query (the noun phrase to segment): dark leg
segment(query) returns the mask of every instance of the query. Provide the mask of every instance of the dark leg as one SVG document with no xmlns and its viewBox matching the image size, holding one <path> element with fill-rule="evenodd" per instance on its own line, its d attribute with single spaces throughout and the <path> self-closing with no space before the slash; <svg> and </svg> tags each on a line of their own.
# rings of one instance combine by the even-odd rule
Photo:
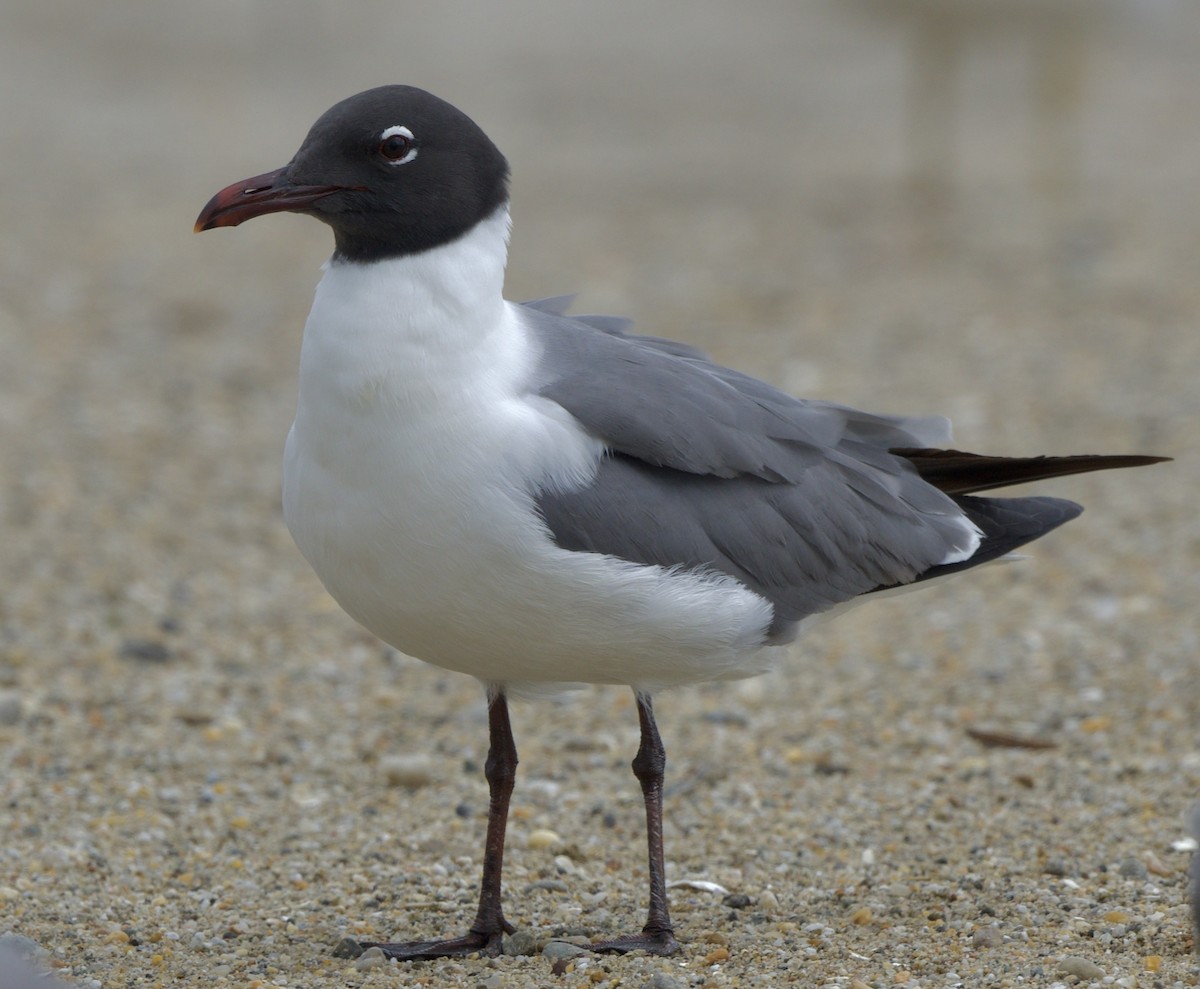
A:
<svg viewBox="0 0 1200 989">
<path fill-rule="evenodd" d="M 665 763 L 665 751 L 655 722 L 650 696 L 638 694 L 637 703 L 641 732 L 641 742 L 632 764 L 633 771 L 641 786 L 646 810 L 649 877 L 649 903 L 647 921 L 641 933 L 595 943 L 590 946 L 593 951 L 622 953 L 642 949 L 652 954 L 670 955 L 680 947 L 674 937 L 669 915 L 665 876 L 662 823 L 662 798 Z"/>
<path fill-rule="evenodd" d="M 490 798 L 479 904 L 474 922 L 466 935 L 448 940 L 389 943 L 363 943 L 362 948 L 379 947 L 387 956 L 403 960 L 461 956 L 477 952 L 489 956 L 499 955 L 503 935 L 515 929 L 503 916 L 501 901 L 501 882 L 506 823 L 518 760 L 504 694 L 497 693 L 489 699 L 488 713 L 490 746 L 485 766 L 485 774 L 489 784 Z"/>
</svg>

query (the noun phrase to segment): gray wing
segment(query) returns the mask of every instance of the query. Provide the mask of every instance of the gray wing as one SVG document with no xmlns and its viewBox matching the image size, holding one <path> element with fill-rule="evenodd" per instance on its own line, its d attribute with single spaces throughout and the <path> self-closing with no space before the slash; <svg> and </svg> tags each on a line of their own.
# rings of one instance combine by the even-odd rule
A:
<svg viewBox="0 0 1200 989">
<path fill-rule="evenodd" d="M 878 587 L 909 582 L 968 544 L 970 528 L 954 501 L 920 479 L 909 462 L 888 452 L 889 447 L 927 446 L 946 440 L 946 421 L 873 416 L 831 404 L 800 401 L 750 377 L 712 363 L 693 351 L 681 352 L 653 338 L 639 338 L 602 330 L 554 313 L 532 310 L 523 314 L 543 351 L 535 390 L 565 408 L 609 449 L 590 485 L 574 490 L 541 490 L 537 503 L 557 543 L 565 548 L 609 554 L 634 562 L 726 572 L 773 602 L 781 626 Z"/>
<path fill-rule="evenodd" d="M 634 322 L 626 317 L 597 314 L 578 314 L 567 316 L 567 310 L 574 301 L 574 295 L 564 295 L 521 302 L 522 307 L 541 313 L 563 317 L 577 323 L 581 323 L 608 334 L 629 339 L 677 356 L 694 358 L 709 363 L 709 357 L 699 349 L 680 342 L 660 337 L 632 335 L 628 333 Z"/>
</svg>

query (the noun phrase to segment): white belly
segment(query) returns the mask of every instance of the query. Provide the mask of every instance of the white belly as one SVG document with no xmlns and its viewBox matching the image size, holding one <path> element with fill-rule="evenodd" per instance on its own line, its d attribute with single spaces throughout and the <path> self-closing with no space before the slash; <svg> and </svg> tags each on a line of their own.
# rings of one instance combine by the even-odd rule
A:
<svg viewBox="0 0 1200 989">
<path fill-rule="evenodd" d="M 748 661 L 746 654 L 760 646 L 771 617 L 769 604 L 729 578 L 676 573 L 556 547 L 535 514 L 531 496 L 510 484 L 509 466 L 490 453 L 501 445 L 490 441 L 471 450 L 469 460 L 447 458 L 436 464 L 419 452 L 427 437 L 389 433 L 387 443 L 353 444 L 349 457 L 316 458 L 302 430 L 292 429 L 285 461 L 285 519 L 297 543 L 328 590 L 349 614 L 382 639 L 412 656 L 495 683 L 552 682 L 627 683 L 644 688 L 753 675 L 766 669 L 765 657 Z M 483 475 L 495 474 L 495 483 L 480 484 Z"/>
</svg>

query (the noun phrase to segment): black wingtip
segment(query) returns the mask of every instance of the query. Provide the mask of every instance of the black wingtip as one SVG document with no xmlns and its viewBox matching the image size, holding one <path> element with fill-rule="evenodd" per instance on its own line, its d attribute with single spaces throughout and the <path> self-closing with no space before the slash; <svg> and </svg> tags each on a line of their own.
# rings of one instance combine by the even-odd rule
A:
<svg viewBox="0 0 1200 989">
<path fill-rule="evenodd" d="M 928 483 L 951 495 L 966 494 L 1067 475 L 1104 470 L 1138 467 L 1169 461 L 1173 458 L 1150 455 L 1091 455 L 1016 457 L 990 456 L 949 449 L 895 449 L 891 452 L 908 460 Z"/>
<path fill-rule="evenodd" d="M 1042 496 L 1015 498 L 986 498 L 970 496 L 955 496 L 954 500 L 981 532 L 980 546 L 970 558 L 954 563 L 935 566 L 916 577 L 913 583 L 929 580 L 973 568 L 998 559 L 1037 539 L 1083 513 L 1083 506 L 1067 499 Z"/>
</svg>

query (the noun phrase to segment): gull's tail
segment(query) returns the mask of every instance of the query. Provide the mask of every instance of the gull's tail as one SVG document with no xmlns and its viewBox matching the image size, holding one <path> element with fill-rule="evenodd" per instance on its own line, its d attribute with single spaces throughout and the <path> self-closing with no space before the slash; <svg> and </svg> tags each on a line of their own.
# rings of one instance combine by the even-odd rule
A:
<svg viewBox="0 0 1200 989">
<path fill-rule="evenodd" d="M 1083 511 L 1082 506 L 1065 499 L 1050 497 L 986 498 L 974 497 L 971 493 L 1037 480 L 1099 470 L 1141 466 L 1171 460 L 1165 457 L 1130 455 L 1083 455 L 1056 457 L 1008 457 L 981 455 L 954 450 L 928 449 L 896 449 L 891 452 L 908 460 L 924 480 L 951 496 L 982 534 L 980 545 L 970 558 L 958 562 L 936 566 L 919 575 L 914 582 L 932 579 L 993 561 L 1038 538 L 1077 516 Z"/>
</svg>

